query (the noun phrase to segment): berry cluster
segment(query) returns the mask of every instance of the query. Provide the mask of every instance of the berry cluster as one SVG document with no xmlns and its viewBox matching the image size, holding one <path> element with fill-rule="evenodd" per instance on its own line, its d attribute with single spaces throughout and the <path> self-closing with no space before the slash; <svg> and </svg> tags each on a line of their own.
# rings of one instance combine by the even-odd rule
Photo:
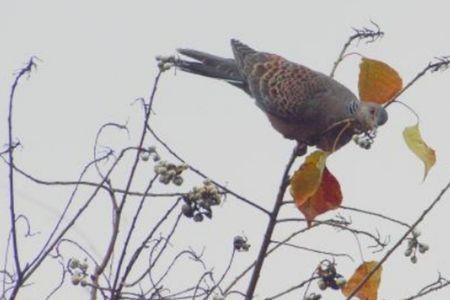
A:
<svg viewBox="0 0 450 300">
<path fill-rule="evenodd" d="M 247 251 L 248 251 L 251 245 L 248 243 L 248 239 L 246 237 L 240 236 L 235 236 L 233 241 L 233 245 L 234 249 L 240 252 Z"/>
<path fill-rule="evenodd" d="M 158 62 L 158 67 L 162 73 L 168 70 L 173 66 L 176 59 L 174 56 L 161 56 L 159 55 L 155 57 Z"/>
<path fill-rule="evenodd" d="M 68 271 L 71 275 L 71 280 L 72 284 L 76 285 L 80 284 L 84 287 L 86 285 L 86 281 L 88 265 L 86 259 L 82 262 L 79 260 L 75 258 L 71 258 L 68 263 L 67 267 Z"/>
<path fill-rule="evenodd" d="M 321 262 L 316 271 L 320 278 L 318 279 L 317 283 L 320 290 L 324 290 L 329 287 L 336 290 L 342 288 L 346 283 L 346 279 L 342 275 L 338 274 L 336 270 L 335 263 L 328 260 L 325 260 Z"/>
<path fill-rule="evenodd" d="M 186 217 L 191 218 L 197 222 L 202 222 L 205 216 L 208 218 L 212 218 L 212 211 L 211 207 L 221 204 L 221 195 L 217 187 L 209 180 L 205 180 L 202 187 L 194 187 L 192 191 L 182 196 L 183 201 L 185 202 L 182 207 L 182 212 Z"/>
<path fill-rule="evenodd" d="M 374 130 L 369 132 L 356 135 L 353 136 L 353 140 L 356 144 L 362 148 L 367 150 L 370 149 L 373 143 L 376 136 L 376 130 Z"/>
<path fill-rule="evenodd" d="M 141 159 L 144 161 L 148 161 L 152 156 L 153 161 L 156 162 L 160 161 L 160 155 L 157 153 L 156 148 L 155 146 L 151 146 L 147 148 L 149 149 L 143 150 L 142 149 L 141 155 Z"/>
<path fill-rule="evenodd" d="M 155 165 L 154 170 L 157 175 L 159 175 L 159 181 L 162 183 L 167 185 L 171 182 L 176 185 L 178 186 L 182 185 L 183 181 L 183 179 L 181 176 L 182 172 L 186 170 L 189 167 L 185 164 L 179 165 L 172 164 L 165 161 L 160 161 Z"/>
<path fill-rule="evenodd" d="M 426 244 L 418 241 L 418 237 L 420 236 L 420 232 L 416 230 L 412 230 L 412 237 L 407 239 L 408 240 L 407 249 L 406 249 L 404 254 L 406 257 L 410 257 L 410 259 L 413 264 L 417 263 L 417 251 L 422 254 L 428 251 L 430 247 Z"/>
</svg>

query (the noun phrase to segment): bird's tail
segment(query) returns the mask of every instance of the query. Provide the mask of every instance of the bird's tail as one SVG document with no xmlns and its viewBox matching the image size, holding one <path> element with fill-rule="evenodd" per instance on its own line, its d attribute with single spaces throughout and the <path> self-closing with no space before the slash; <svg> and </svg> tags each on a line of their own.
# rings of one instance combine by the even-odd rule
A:
<svg viewBox="0 0 450 300">
<path fill-rule="evenodd" d="M 178 58 L 174 59 L 173 64 L 177 67 L 184 71 L 203 76 L 224 80 L 231 84 L 247 91 L 247 86 L 246 81 L 239 71 L 235 59 L 225 58 L 194 50 L 188 49 L 176 49 L 181 54 L 194 60 L 187 60 Z"/>
</svg>

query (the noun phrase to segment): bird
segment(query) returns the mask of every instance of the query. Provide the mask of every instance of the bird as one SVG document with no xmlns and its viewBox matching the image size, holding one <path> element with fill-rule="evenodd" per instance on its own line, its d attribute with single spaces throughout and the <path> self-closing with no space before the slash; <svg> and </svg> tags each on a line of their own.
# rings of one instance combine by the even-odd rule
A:
<svg viewBox="0 0 450 300">
<path fill-rule="evenodd" d="M 255 100 L 256 106 L 266 114 L 273 128 L 286 138 L 297 142 L 297 151 L 299 156 L 305 154 L 309 145 L 327 152 L 333 152 L 345 145 L 355 136 L 363 134 L 370 139 L 378 127 L 386 123 L 388 116 L 386 111 L 383 107 L 376 103 L 360 101 L 351 90 L 329 76 L 300 64 L 288 60 L 279 55 L 270 53 L 257 51 L 236 39 L 231 39 L 232 58 L 226 58 L 195 50 L 182 48 L 176 50 L 183 58 L 173 56 L 165 60 L 181 70 L 187 72 L 224 81 L 242 90 Z"/>
</svg>

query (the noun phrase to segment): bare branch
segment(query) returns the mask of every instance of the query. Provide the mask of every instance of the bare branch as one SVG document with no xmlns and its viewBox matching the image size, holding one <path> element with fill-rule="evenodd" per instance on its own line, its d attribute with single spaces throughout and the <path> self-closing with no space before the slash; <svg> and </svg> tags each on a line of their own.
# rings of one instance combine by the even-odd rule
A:
<svg viewBox="0 0 450 300">
<path fill-rule="evenodd" d="M 439 274 L 439 275 L 438 279 L 434 282 L 430 284 L 429 284 L 423 288 L 416 294 L 412 296 L 402 299 L 403 300 L 412 300 L 417 299 L 426 295 L 444 288 L 450 286 L 450 282 L 449 280 L 444 278 Z"/>
<path fill-rule="evenodd" d="M 357 208 L 350 207 L 341 205 L 340 208 L 343 209 L 347 210 L 354 211 L 361 213 L 378 217 L 395 223 L 399 224 L 408 228 L 410 228 L 410 225 L 406 223 L 393 218 L 387 216 L 383 214 L 370 211 L 364 210 Z"/>
<path fill-rule="evenodd" d="M 313 276 L 308 279 L 288 289 L 273 296 L 264 299 L 267 300 L 272 300 L 281 297 L 285 295 L 301 288 L 315 280 L 316 280 L 321 277 L 317 276 Z"/>
<path fill-rule="evenodd" d="M 437 57 L 435 62 L 431 62 L 421 71 L 407 84 L 388 102 L 383 106 L 386 108 L 397 101 L 395 100 L 398 99 L 400 95 L 401 95 L 414 84 L 422 77 L 428 72 L 434 72 L 446 70 L 449 68 L 450 64 L 450 56 L 443 56 L 441 57 Z"/>
<path fill-rule="evenodd" d="M 18 244 L 16 228 L 15 196 L 14 189 L 14 171 L 12 166 L 14 162 L 13 151 L 15 143 L 13 141 L 13 106 L 14 98 L 17 86 L 21 78 L 26 75 L 29 75 L 36 66 L 35 60 L 38 59 L 35 57 L 31 57 L 27 64 L 18 72 L 12 85 L 9 99 L 8 118 L 8 159 L 10 167 L 8 168 L 9 172 L 8 176 L 9 180 L 9 207 L 10 223 L 12 235 L 12 249 L 17 278 L 15 286 L 11 294 L 10 299 L 15 299 L 19 290 L 23 283 L 23 274 L 20 263 Z"/>
<path fill-rule="evenodd" d="M 277 241 L 271 241 L 271 243 L 278 244 L 282 244 L 280 245 L 291 247 L 297 249 L 315 253 L 320 254 L 327 255 L 335 257 L 345 257 L 351 260 L 352 261 L 354 261 L 353 257 L 346 253 L 337 253 L 320 250 L 306 247 L 297 245 L 291 243 L 285 242 L 284 243 Z"/>
<path fill-rule="evenodd" d="M 203 178 L 208 179 L 217 186 L 231 195 L 249 205 L 263 212 L 268 215 L 270 215 L 270 212 L 264 208 L 255 203 L 255 202 L 248 199 L 231 190 L 223 185 L 214 180 L 207 176 L 202 172 L 198 169 L 189 164 L 183 159 L 166 144 L 155 132 L 148 124 L 147 128 L 153 136 L 169 153 L 181 162 L 187 164 L 190 170 L 197 174 Z"/>
<path fill-rule="evenodd" d="M 414 223 L 394 245 L 392 248 L 387 251 L 387 252 L 374 268 L 372 269 L 350 294 L 345 300 L 349 300 L 356 295 L 356 294 L 373 275 L 382 265 L 392 254 L 402 243 L 408 236 L 423 220 L 431 211 L 435 206 L 439 202 L 450 187 L 450 181 L 441 191 L 432 203 L 428 206 Z"/>
<path fill-rule="evenodd" d="M 291 168 L 297 157 L 298 153 L 296 147 L 290 157 L 283 173 L 279 189 L 278 194 L 275 201 L 274 207 L 270 215 L 270 218 L 264 237 L 255 265 L 253 272 L 246 294 L 248 299 L 252 299 L 255 291 L 256 287 L 261 271 L 267 252 L 272 236 L 274 230 L 277 223 L 277 217 L 283 202 L 285 192 L 290 182 L 289 177 L 289 173 Z"/>
<path fill-rule="evenodd" d="M 347 41 L 344 45 L 336 61 L 334 62 L 332 70 L 329 77 L 334 77 L 335 72 L 338 66 L 344 58 L 347 50 L 352 43 L 356 40 L 361 41 L 366 39 L 368 41 L 365 43 L 371 43 L 384 36 L 384 32 L 381 31 L 379 26 L 374 22 L 370 21 L 375 28 L 376 29 L 371 29 L 364 27 L 361 29 L 357 29 L 353 28 L 354 34 L 349 37 Z"/>
</svg>

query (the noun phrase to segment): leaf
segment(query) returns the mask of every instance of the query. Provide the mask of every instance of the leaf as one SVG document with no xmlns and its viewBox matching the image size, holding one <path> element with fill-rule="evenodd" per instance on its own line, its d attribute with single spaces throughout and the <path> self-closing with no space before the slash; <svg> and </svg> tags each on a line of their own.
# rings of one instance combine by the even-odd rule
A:
<svg viewBox="0 0 450 300">
<path fill-rule="evenodd" d="M 322 178 L 322 174 L 325 167 L 325 164 L 328 153 L 321 151 L 316 151 L 307 156 L 304 162 L 300 167 L 294 174 L 291 180 L 291 186 L 290 190 L 293 197 L 297 205 L 297 206 L 301 205 L 306 201 L 312 196 L 313 196 L 319 187 Z"/>
<path fill-rule="evenodd" d="M 435 151 L 426 144 L 423 140 L 421 136 L 418 122 L 416 125 L 405 128 L 403 132 L 403 136 L 407 145 L 412 152 L 421 160 L 422 160 L 425 166 L 425 170 L 423 179 L 424 181 L 429 171 L 432 168 L 436 161 Z"/>
<path fill-rule="evenodd" d="M 309 227 L 315 218 L 315 217 L 326 212 L 337 208 L 341 205 L 342 199 L 342 195 L 341 191 L 340 186 L 336 178 L 330 172 L 327 167 L 325 167 L 320 184 L 314 195 L 313 195 L 301 204 L 296 203 L 298 208 L 303 214 L 307 220 Z"/>
<path fill-rule="evenodd" d="M 403 85 L 402 80 L 397 72 L 391 67 L 385 63 L 377 60 L 370 59 L 363 57 L 360 64 L 359 83 L 358 82 L 360 100 L 368 102 L 374 102 L 380 104 L 388 102 L 401 90 Z"/>
<path fill-rule="evenodd" d="M 365 262 L 358 267 L 355 272 L 350 279 L 342 289 L 342 293 L 347 297 L 351 294 L 369 273 L 374 269 L 378 262 L 374 261 Z M 377 300 L 378 289 L 381 279 L 382 268 L 380 267 L 369 279 L 355 295 L 361 300 Z"/>
<path fill-rule="evenodd" d="M 339 183 L 326 167 L 326 160 L 329 153 L 321 151 L 315 151 L 306 158 L 304 163 L 300 167 L 294 174 L 291 180 L 291 193 L 294 198 L 296 205 L 306 218 L 309 226 L 315 217 L 328 211 L 339 207 L 342 201 L 342 196 Z"/>
</svg>

